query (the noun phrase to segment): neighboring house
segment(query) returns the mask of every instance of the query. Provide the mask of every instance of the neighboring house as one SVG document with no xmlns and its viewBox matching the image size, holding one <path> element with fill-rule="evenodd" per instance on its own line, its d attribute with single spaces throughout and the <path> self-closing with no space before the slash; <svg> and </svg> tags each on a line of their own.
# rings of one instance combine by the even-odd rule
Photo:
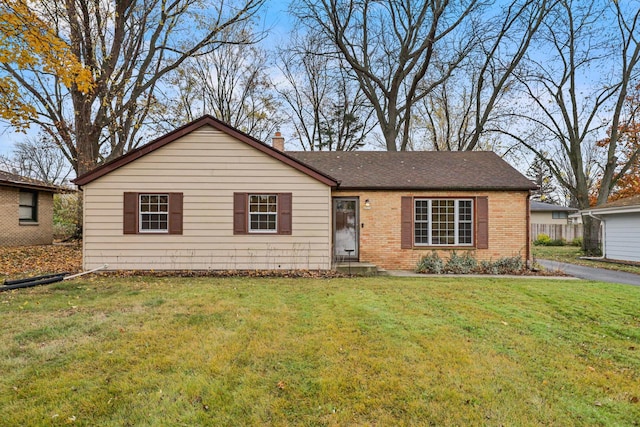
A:
<svg viewBox="0 0 640 427">
<path fill-rule="evenodd" d="M 630 197 L 618 200 L 581 211 L 583 215 L 589 215 L 601 220 L 603 248 L 602 246 L 603 257 L 609 259 L 623 261 L 640 262 L 640 195 Z"/>
<path fill-rule="evenodd" d="M 421 257 L 437 250 L 446 257 L 452 251 L 472 251 L 479 260 L 519 255 L 529 260 L 529 192 L 535 185 L 492 152 L 284 152 L 263 143 L 209 116 L 205 116 L 76 179 L 84 194 L 84 266 L 90 268 L 108 264 L 110 269 L 239 269 L 330 269 L 336 261 L 348 259 L 370 262 L 387 269 L 412 269 Z"/>
<path fill-rule="evenodd" d="M 558 224 L 562 225 L 570 223 L 569 217 L 578 212 L 578 209 L 556 205 L 549 203 L 541 202 L 532 200 L 530 205 L 531 215 L 531 224 Z"/>
<path fill-rule="evenodd" d="M 531 236 L 532 240 L 536 240 L 541 234 L 549 236 L 551 239 L 556 240 L 564 239 L 565 241 L 570 242 L 577 238 L 581 238 L 583 233 L 581 217 L 577 209 L 532 200 L 530 203 L 531 219 Z"/>
<path fill-rule="evenodd" d="M 0 170 L 0 246 L 14 246 L 52 244 L 53 238 L 53 194 L 58 192 L 60 188 L 35 180 Z"/>
<path fill-rule="evenodd" d="M 582 219 L 582 215 L 579 211 L 574 213 L 570 213 L 568 216 L 568 223 L 572 225 L 581 225 L 583 224 Z"/>
</svg>

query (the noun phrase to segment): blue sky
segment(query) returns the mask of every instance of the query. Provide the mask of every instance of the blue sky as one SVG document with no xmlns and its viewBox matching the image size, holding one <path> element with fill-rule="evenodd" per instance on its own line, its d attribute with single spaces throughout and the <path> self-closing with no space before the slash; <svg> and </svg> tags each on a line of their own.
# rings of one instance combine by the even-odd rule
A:
<svg viewBox="0 0 640 427">
<path fill-rule="evenodd" d="M 265 4 L 258 14 L 260 18 L 259 23 L 260 28 L 267 31 L 268 35 L 262 43 L 266 48 L 270 49 L 283 43 L 287 38 L 292 25 L 292 20 L 288 12 L 289 0 L 266 0 Z M 27 137 L 35 137 L 38 129 L 32 128 L 25 133 L 17 133 L 5 122 L 0 122 L 0 155 L 7 155 L 11 154 L 14 144 L 23 140 Z"/>
</svg>

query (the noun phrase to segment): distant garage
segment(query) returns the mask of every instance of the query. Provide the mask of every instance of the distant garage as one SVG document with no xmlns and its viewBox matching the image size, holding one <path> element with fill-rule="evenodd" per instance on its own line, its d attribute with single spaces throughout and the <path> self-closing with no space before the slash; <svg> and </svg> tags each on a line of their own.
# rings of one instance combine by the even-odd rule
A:
<svg viewBox="0 0 640 427">
<path fill-rule="evenodd" d="M 591 215 L 601 220 L 603 229 L 603 256 L 608 259 L 621 261 L 640 262 L 640 195 L 637 195 L 604 204 L 587 210 L 582 211 L 583 215 Z"/>
</svg>

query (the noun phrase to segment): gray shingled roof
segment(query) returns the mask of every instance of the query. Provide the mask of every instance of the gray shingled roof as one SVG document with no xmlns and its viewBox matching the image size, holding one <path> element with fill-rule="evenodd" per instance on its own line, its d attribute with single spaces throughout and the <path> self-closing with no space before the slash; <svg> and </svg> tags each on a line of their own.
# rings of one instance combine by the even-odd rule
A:
<svg viewBox="0 0 640 427">
<path fill-rule="evenodd" d="M 543 212 L 558 211 L 576 212 L 579 210 L 576 208 L 574 208 L 556 205 L 549 203 L 542 202 L 536 201 L 531 201 L 530 210 L 533 211 Z"/>
<path fill-rule="evenodd" d="M 537 188 L 532 182 L 493 152 L 396 152 L 374 151 L 336 152 L 286 152 L 286 154 L 340 181 L 339 189 L 460 190 L 528 190 Z"/>
<path fill-rule="evenodd" d="M 604 209 L 621 207 L 640 206 L 640 195 L 636 195 L 621 199 L 620 199 L 593 207 L 592 209 Z"/>
<path fill-rule="evenodd" d="M 26 188 L 35 189 L 39 189 L 47 191 L 57 192 L 61 190 L 61 188 L 54 185 L 51 185 L 45 182 L 33 179 L 4 171 L 0 170 L 0 185 L 4 185 L 14 187 Z"/>
</svg>

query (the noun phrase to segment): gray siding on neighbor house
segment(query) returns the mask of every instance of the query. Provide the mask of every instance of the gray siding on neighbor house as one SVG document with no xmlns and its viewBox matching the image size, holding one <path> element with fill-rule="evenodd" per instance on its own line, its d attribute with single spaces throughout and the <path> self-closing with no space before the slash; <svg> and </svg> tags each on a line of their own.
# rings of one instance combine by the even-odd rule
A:
<svg viewBox="0 0 640 427">
<path fill-rule="evenodd" d="M 607 258 L 627 261 L 640 262 L 640 213 L 626 213 L 624 214 L 614 214 L 603 216 L 605 220 L 605 253 Z"/>
<path fill-rule="evenodd" d="M 110 269 L 174 270 L 191 269 L 199 270 L 296 269 L 329 269 L 331 265 L 331 188 L 307 175 L 210 126 L 204 126 L 158 149 L 95 180 L 84 186 L 84 268 L 94 268 L 106 263 Z M 161 234 L 123 234 L 123 196 L 124 192 L 183 192 L 183 233 L 179 235 Z M 233 227 L 234 217 L 234 192 L 261 193 L 292 193 L 292 231 L 291 235 L 257 234 L 235 235 Z"/>
</svg>

